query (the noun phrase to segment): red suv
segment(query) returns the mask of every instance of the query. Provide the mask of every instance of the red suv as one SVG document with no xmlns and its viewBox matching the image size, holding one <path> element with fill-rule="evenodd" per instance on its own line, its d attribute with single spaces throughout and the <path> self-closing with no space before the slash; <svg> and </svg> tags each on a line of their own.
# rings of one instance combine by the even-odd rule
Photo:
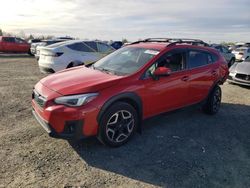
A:
<svg viewBox="0 0 250 188">
<path fill-rule="evenodd" d="M 204 111 L 209 114 L 214 114 L 218 112 L 221 101 L 221 90 L 219 86 L 226 80 L 228 73 L 227 62 L 216 50 L 209 47 L 202 40 L 182 39 L 152 39 L 152 38 L 133 43 L 114 52 L 89 67 L 82 66 L 65 70 L 49 76 L 43 79 L 35 85 L 33 92 L 32 99 L 33 113 L 38 121 L 51 136 L 65 138 L 80 138 L 96 135 L 101 142 L 110 146 L 120 146 L 129 140 L 135 132 L 141 129 L 141 121 L 157 114 L 202 102 Z"/>
<path fill-rule="evenodd" d="M 18 53 L 30 53 L 30 44 L 26 42 L 26 41 L 20 38 L 12 37 L 0 36 L 0 52 L 7 52 L 7 53 L 11 52 Z"/>
</svg>

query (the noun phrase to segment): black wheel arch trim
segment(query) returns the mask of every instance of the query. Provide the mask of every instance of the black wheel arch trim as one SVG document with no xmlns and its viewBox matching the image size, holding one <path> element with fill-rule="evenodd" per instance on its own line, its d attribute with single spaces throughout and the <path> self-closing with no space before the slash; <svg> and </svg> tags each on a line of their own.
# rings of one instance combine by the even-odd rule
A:
<svg viewBox="0 0 250 188">
<path fill-rule="evenodd" d="M 212 86 L 211 86 L 207 95 L 205 99 L 201 101 L 201 104 L 207 103 L 206 102 L 210 95 L 212 93 L 216 86 L 220 87 L 218 86 L 223 84 L 221 80 L 218 80 L 214 82 Z"/>
<path fill-rule="evenodd" d="M 137 93 L 131 92 L 125 92 L 123 93 L 118 94 L 114 96 L 113 96 L 107 100 L 101 108 L 97 117 L 97 122 L 99 123 L 101 120 L 102 116 L 109 107 L 116 102 L 126 102 L 134 107 L 135 109 L 138 113 L 138 127 L 137 131 L 141 133 L 141 125 L 143 114 L 143 109 L 141 97 L 136 94 Z M 132 105 L 131 103 L 132 101 Z"/>
</svg>

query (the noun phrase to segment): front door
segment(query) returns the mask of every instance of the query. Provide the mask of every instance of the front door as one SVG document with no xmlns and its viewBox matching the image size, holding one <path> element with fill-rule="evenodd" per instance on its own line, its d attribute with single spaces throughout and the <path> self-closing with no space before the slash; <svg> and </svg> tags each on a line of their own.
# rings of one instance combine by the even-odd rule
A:
<svg viewBox="0 0 250 188">
<path fill-rule="evenodd" d="M 140 96 L 142 96 L 143 104 L 144 117 L 148 117 L 164 112 L 179 108 L 184 106 L 187 104 L 188 92 L 187 94 L 188 88 L 188 83 L 189 75 L 186 69 L 185 57 L 185 50 L 173 50 L 166 53 L 157 60 L 146 72 L 142 80 L 143 88 L 140 92 Z M 171 71 L 170 75 L 157 78 L 153 78 L 152 76 L 154 72 L 157 67 L 163 67 L 161 66 L 169 67 Z"/>
</svg>

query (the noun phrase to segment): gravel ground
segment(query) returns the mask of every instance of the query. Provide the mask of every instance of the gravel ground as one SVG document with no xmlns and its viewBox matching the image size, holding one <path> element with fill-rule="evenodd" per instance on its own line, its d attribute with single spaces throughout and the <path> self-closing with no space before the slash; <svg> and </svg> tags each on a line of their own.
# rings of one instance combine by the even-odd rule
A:
<svg viewBox="0 0 250 188">
<path fill-rule="evenodd" d="M 34 84 L 45 76 L 39 72 L 37 64 L 34 58 L 24 55 L 17 55 L 13 56 L 0 54 L 0 145 L 1 149 L 0 158 L 0 187 L 65 187 L 69 186 L 96 187 L 198 187 L 242 187 L 250 187 L 250 92 L 249 88 L 232 85 L 226 83 L 222 86 L 223 96 L 223 102 L 220 112 L 214 116 L 204 115 L 198 105 L 168 113 L 146 120 L 143 124 L 143 134 L 138 134 L 127 144 L 119 148 L 111 148 L 101 145 L 94 137 L 78 142 L 69 142 L 65 140 L 50 138 L 35 120 L 31 113 L 31 94 Z"/>
</svg>

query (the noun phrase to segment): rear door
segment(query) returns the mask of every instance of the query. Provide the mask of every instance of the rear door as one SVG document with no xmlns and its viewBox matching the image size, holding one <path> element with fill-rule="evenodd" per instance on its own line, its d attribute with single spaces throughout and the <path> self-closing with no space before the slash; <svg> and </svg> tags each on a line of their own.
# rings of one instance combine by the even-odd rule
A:
<svg viewBox="0 0 250 188">
<path fill-rule="evenodd" d="M 210 90 L 214 83 L 218 78 L 219 72 L 219 65 L 214 61 L 216 61 L 215 56 L 206 51 L 194 49 L 188 49 L 187 54 L 187 67 L 190 73 L 189 80 L 189 87 L 188 91 L 189 95 L 189 101 L 188 103 L 192 104 L 197 103 L 201 101 L 206 98 Z"/>
<path fill-rule="evenodd" d="M 168 52 L 159 58 L 146 72 L 142 80 L 141 80 L 143 87 L 140 94 L 142 96 L 144 107 L 144 116 L 147 117 L 163 112 L 168 111 L 182 107 L 187 105 L 188 99 L 188 92 L 187 94 L 189 83 L 188 85 L 189 73 L 186 69 L 186 49 L 178 49 L 172 50 Z M 153 79 L 151 76 L 157 67 L 161 67 L 163 66 L 168 67 L 172 71 L 170 75 L 163 77 L 161 77 L 157 80 Z"/>
</svg>

